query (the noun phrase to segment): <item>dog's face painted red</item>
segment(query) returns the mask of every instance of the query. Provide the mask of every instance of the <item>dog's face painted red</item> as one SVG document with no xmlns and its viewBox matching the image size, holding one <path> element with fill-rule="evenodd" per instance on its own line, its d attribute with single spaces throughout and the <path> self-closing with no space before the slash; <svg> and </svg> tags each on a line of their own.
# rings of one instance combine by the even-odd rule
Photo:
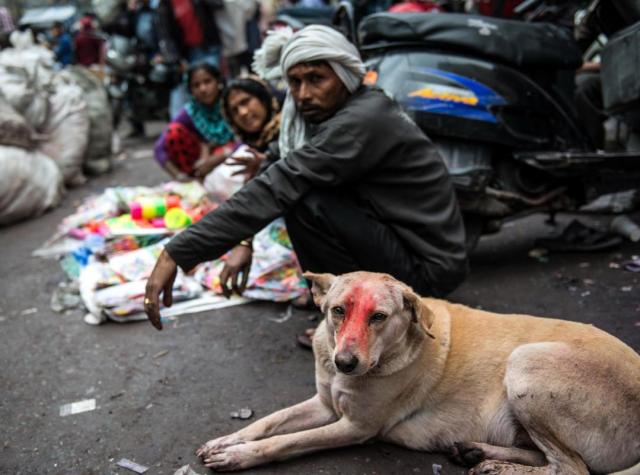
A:
<svg viewBox="0 0 640 475">
<path fill-rule="evenodd" d="M 338 277 L 328 274 L 305 274 L 313 283 L 312 292 L 315 300 L 327 317 L 328 328 L 333 338 L 333 361 L 338 371 L 345 374 L 356 376 L 364 374 L 377 366 L 383 356 L 383 351 L 392 348 L 404 340 L 410 325 L 418 323 L 412 298 L 413 294 L 410 289 L 387 275 L 357 272 Z"/>
</svg>

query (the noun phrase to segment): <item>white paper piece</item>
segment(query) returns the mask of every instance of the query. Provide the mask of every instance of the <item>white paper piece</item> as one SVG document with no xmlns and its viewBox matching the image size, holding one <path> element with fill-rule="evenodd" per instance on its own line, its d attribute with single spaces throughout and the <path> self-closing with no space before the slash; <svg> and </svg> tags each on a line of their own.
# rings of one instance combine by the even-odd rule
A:
<svg viewBox="0 0 640 475">
<path fill-rule="evenodd" d="M 60 406 L 60 416 L 66 416 L 80 413 L 95 410 L 96 406 L 96 399 L 87 399 L 85 400 L 78 401 Z"/>
<path fill-rule="evenodd" d="M 127 459 L 124 459 L 124 458 L 117 462 L 117 465 L 123 468 L 125 468 L 135 472 L 139 474 L 141 474 L 145 473 L 148 469 L 148 467 L 141 465 Z"/>
</svg>

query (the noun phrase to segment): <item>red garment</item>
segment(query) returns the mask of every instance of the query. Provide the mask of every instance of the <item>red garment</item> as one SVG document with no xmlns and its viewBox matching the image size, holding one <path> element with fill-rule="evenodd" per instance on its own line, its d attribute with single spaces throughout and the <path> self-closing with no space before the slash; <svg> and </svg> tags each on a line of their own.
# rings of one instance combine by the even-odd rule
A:
<svg viewBox="0 0 640 475">
<path fill-rule="evenodd" d="M 102 39 L 97 36 L 91 31 L 83 30 L 76 35 L 74 43 L 75 55 L 75 63 L 87 66 L 100 63 L 103 44 Z"/>
<path fill-rule="evenodd" d="M 166 148 L 169 160 L 179 168 L 183 172 L 193 176 L 195 162 L 199 159 L 201 150 L 201 142 L 197 135 L 191 131 L 181 123 L 173 122 L 169 124 L 166 134 Z"/>
<path fill-rule="evenodd" d="M 174 15 L 183 33 L 183 42 L 186 47 L 191 48 L 199 46 L 203 43 L 204 35 L 195 11 L 192 0 L 171 0 Z"/>
<path fill-rule="evenodd" d="M 416 1 L 404 1 L 397 4 L 392 5 L 388 10 L 389 12 L 398 13 L 428 12 L 439 12 L 443 10 L 434 2 Z"/>
<path fill-rule="evenodd" d="M 521 3 L 522 3 L 522 0 L 505 0 L 501 2 L 496 0 L 474 0 L 478 11 L 482 15 L 503 18 L 514 18 L 513 9 Z"/>
</svg>

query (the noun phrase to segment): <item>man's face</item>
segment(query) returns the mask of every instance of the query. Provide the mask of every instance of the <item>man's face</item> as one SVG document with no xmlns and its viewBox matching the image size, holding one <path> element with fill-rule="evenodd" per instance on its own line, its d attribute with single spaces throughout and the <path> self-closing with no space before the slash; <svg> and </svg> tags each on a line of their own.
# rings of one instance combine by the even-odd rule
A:
<svg viewBox="0 0 640 475">
<path fill-rule="evenodd" d="M 313 123 L 319 123 L 329 118 L 344 105 L 349 96 L 349 92 L 330 66 L 325 61 L 315 63 L 300 63 L 290 68 L 287 72 L 289 87 L 297 107 L 306 121 Z"/>
</svg>

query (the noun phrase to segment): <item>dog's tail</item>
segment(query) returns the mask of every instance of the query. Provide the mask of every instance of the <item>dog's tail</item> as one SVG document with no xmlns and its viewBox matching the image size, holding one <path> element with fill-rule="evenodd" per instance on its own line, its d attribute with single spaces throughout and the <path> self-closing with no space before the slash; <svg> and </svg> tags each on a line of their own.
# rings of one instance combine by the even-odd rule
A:
<svg viewBox="0 0 640 475">
<path fill-rule="evenodd" d="M 608 475 L 640 475 L 640 463 L 637 464 L 628 468 L 624 470 L 620 471 L 610 474 Z"/>
</svg>

